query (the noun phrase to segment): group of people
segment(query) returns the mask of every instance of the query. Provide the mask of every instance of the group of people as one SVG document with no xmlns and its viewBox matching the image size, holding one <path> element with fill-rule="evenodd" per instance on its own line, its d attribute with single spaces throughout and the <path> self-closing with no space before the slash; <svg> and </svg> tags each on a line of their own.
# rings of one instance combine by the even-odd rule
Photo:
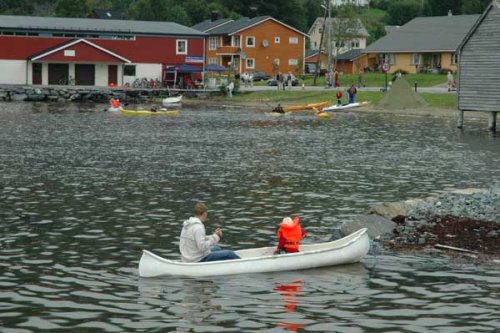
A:
<svg viewBox="0 0 500 333">
<path fill-rule="evenodd" d="M 287 86 L 289 90 L 291 90 L 295 77 L 292 72 L 288 72 L 288 74 L 279 72 L 276 76 L 277 86 L 278 90 L 283 90 L 283 92 Z"/>
<path fill-rule="evenodd" d="M 357 89 L 355 85 L 353 84 L 347 89 L 346 94 L 347 92 L 347 103 L 350 104 L 355 103 L 355 98 L 357 93 Z M 338 105 L 342 105 L 342 102 L 343 94 L 340 88 L 337 88 L 336 93 L 337 106 Z"/>
<path fill-rule="evenodd" d="M 197 203 L 194 208 L 193 216 L 184 221 L 180 237 L 179 248 L 183 262 L 202 262 L 241 259 L 234 251 L 228 250 L 223 250 L 218 244 L 222 237 L 223 233 L 222 228 L 216 228 L 212 234 L 207 235 L 204 223 L 208 220 L 208 207 L 202 203 Z M 307 233 L 302 229 L 300 225 L 299 217 L 290 218 L 286 217 L 281 221 L 277 234 L 278 245 L 273 254 L 281 254 L 298 252 L 300 247 L 300 241 Z"/>
</svg>

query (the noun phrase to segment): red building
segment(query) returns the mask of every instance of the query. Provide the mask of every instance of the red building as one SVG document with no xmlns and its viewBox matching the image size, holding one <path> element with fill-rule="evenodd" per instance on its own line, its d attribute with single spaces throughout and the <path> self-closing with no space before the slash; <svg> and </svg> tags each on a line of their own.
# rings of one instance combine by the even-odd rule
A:
<svg viewBox="0 0 500 333">
<path fill-rule="evenodd" d="M 74 84 L 79 85 L 100 86 L 132 84 L 136 79 L 165 80 L 165 72 L 174 70 L 177 77 L 182 78 L 183 73 L 202 72 L 204 65 L 205 33 L 171 22 L 158 22 L 69 18 L 11 16 L 0 16 L 0 84 L 26 84 L 45 85 Z"/>
</svg>

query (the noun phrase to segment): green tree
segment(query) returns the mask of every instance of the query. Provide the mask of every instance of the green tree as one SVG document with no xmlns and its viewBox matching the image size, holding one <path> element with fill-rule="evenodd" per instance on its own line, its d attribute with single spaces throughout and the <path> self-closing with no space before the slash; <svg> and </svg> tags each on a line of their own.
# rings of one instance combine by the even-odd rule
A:
<svg viewBox="0 0 500 333">
<path fill-rule="evenodd" d="M 305 13 L 305 18 L 306 22 L 305 23 L 308 31 L 317 18 L 323 16 L 323 10 L 320 6 L 321 2 L 317 0 L 306 0 L 303 5 L 303 13 Z"/>
<path fill-rule="evenodd" d="M 467 0 L 469 1 L 464 1 L 461 7 L 461 13 L 465 15 L 466 14 L 480 14 L 484 12 L 484 11 L 491 1 L 489 0 Z"/>
<path fill-rule="evenodd" d="M 195 24 L 201 22 L 210 17 L 210 10 L 209 5 L 207 1 L 199 0 L 186 0 L 183 5 L 185 13 L 189 19 L 191 24 Z"/>
<path fill-rule="evenodd" d="M 55 7 L 55 15 L 59 17 L 86 17 L 89 11 L 87 5 L 84 1 L 64 0 L 57 0 Z"/>
<path fill-rule="evenodd" d="M 461 13 L 461 10 L 462 2 L 467 2 L 472 0 L 464 0 L 466 1 L 458 0 L 427 0 L 427 1 L 432 9 L 432 16 L 442 16 L 447 15 L 449 10 L 451 10 L 454 15 L 457 15 Z"/>
<path fill-rule="evenodd" d="M 0 0 L 0 13 L 7 15 L 31 15 L 35 8 L 33 2 L 28 0 Z"/>
<path fill-rule="evenodd" d="M 418 16 L 421 11 L 422 6 L 420 0 L 402 0 L 400 1 L 395 1 L 390 4 L 388 8 L 388 13 L 390 17 L 389 23 L 393 25 L 402 25 L 408 22 L 414 18 Z"/>
</svg>

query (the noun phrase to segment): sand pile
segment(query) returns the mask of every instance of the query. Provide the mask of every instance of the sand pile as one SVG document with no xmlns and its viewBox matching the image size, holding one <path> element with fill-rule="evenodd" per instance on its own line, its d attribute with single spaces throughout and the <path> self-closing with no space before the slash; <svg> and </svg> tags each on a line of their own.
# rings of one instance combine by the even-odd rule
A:
<svg viewBox="0 0 500 333">
<path fill-rule="evenodd" d="M 421 108 L 427 106 L 427 104 L 423 98 L 419 96 L 414 92 L 414 88 L 410 86 L 410 85 L 404 78 L 400 77 L 394 81 L 390 89 L 377 105 L 378 108 L 393 110 L 412 109 L 416 109 Z"/>
</svg>

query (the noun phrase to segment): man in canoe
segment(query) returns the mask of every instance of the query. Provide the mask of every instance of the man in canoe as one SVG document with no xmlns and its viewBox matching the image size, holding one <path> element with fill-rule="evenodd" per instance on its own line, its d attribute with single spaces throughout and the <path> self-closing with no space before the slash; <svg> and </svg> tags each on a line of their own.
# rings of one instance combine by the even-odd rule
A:
<svg viewBox="0 0 500 333">
<path fill-rule="evenodd" d="M 208 215 L 208 209 L 206 205 L 202 203 L 197 203 L 194 208 L 194 216 L 185 221 L 184 222 L 180 237 L 179 249 L 180 249 L 182 260 L 184 262 L 201 262 L 225 260 L 235 259 L 239 259 L 240 257 L 230 250 L 222 250 L 219 246 L 215 246 L 220 240 L 222 236 L 222 228 L 217 228 L 213 234 L 207 236 L 206 233 L 204 223 L 207 219 Z"/>
<path fill-rule="evenodd" d="M 289 217 L 284 218 L 281 223 L 279 229 L 277 233 L 278 239 L 278 244 L 277 248 L 274 253 L 275 254 L 292 253 L 299 252 L 299 247 L 301 239 L 306 236 L 306 231 L 300 227 L 299 218 L 300 217 L 296 216 L 292 219 Z"/>
</svg>

